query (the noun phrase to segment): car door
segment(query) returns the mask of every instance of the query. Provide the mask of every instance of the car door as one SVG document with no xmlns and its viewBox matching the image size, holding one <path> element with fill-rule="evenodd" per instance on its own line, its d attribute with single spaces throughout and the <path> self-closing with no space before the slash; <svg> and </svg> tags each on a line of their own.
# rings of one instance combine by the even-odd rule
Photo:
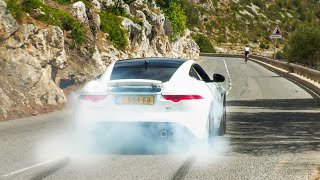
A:
<svg viewBox="0 0 320 180">
<path fill-rule="evenodd" d="M 221 90 L 221 86 L 215 82 L 212 81 L 207 74 L 202 68 L 199 64 L 194 64 L 192 68 L 195 72 L 194 73 L 200 78 L 198 79 L 204 81 L 210 90 L 212 94 L 213 97 L 216 97 L 217 93 L 218 95 L 219 102 L 222 102 L 224 97 L 224 93 L 222 88 Z"/>
</svg>

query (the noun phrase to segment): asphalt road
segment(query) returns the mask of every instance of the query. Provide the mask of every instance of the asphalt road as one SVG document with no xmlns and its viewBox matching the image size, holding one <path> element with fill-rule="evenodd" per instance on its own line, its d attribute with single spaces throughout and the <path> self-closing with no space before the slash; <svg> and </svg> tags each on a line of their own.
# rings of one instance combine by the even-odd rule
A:
<svg viewBox="0 0 320 180">
<path fill-rule="evenodd" d="M 223 137 L 217 139 L 209 148 L 200 146 L 195 148 L 191 153 L 156 154 L 110 155 L 101 153 L 97 154 L 72 154 L 70 161 L 59 161 L 60 158 L 70 157 L 68 132 L 70 128 L 70 119 L 66 111 L 0 123 L 0 177 L 10 179 L 142 179 L 292 179 L 312 179 L 320 162 L 320 107 L 312 97 L 302 88 L 270 71 L 252 62 L 244 63 L 242 59 L 222 58 L 202 57 L 200 63 L 209 74 L 218 73 L 225 75 L 227 80 L 223 85 L 229 92 L 227 99 L 227 134 Z M 229 70 L 227 73 L 226 66 Z"/>
</svg>

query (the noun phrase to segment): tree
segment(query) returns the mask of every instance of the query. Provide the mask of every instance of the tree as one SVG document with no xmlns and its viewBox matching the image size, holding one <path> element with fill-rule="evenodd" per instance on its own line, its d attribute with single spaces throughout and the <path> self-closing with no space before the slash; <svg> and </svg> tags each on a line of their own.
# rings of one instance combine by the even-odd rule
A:
<svg viewBox="0 0 320 180">
<path fill-rule="evenodd" d="M 174 31 L 174 35 L 178 35 L 180 36 L 184 34 L 184 30 L 186 29 L 187 19 L 181 6 L 175 2 L 170 2 L 169 5 L 169 7 L 164 10 L 165 14 L 165 15 L 170 21 Z"/>
<path fill-rule="evenodd" d="M 297 62 L 308 66 L 315 67 L 319 66 L 320 64 L 320 27 L 319 25 L 305 25 L 300 27 L 295 31 L 294 31 L 289 40 L 288 44 L 288 48 L 286 52 L 286 56 L 290 63 L 291 62 Z"/>
</svg>

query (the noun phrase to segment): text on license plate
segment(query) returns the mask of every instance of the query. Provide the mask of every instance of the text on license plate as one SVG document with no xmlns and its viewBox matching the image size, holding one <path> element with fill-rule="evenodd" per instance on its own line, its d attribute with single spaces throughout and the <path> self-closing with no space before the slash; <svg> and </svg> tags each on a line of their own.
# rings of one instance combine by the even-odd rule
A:
<svg viewBox="0 0 320 180">
<path fill-rule="evenodd" d="M 115 102 L 117 103 L 115 104 L 145 104 L 150 105 L 154 104 L 154 96 L 116 96 Z"/>
</svg>

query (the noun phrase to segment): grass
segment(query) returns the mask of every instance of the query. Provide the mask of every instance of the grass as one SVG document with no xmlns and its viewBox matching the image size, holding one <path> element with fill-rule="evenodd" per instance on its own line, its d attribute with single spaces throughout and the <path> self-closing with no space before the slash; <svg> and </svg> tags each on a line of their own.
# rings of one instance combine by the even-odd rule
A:
<svg viewBox="0 0 320 180">
<path fill-rule="evenodd" d="M 46 4 L 45 4 L 40 0 L 24 0 L 23 3 L 23 9 L 24 11 L 29 13 L 34 16 L 35 19 L 45 22 L 52 25 L 58 26 L 64 30 L 69 31 L 71 31 L 71 36 L 73 40 L 74 46 L 79 46 L 83 45 L 86 39 L 85 35 L 86 31 L 84 25 L 77 21 L 69 12 L 62 10 L 54 8 Z M 34 14 L 33 10 L 35 9 L 39 9 L 44 12 L 40 14 Z"/>
<path fill-rule="evenodd" d="M 20 4 L 18 4 L 17 0 L 7 0 L 6 2 L 8 10 L 9 10 L 11 14 L 15 19 L 19 19 L 22 18 L 23 12 L 22 14 L 22 9 Z"/>
<path fill-rule="evenodd" d="M 68 0 L 52 0 L 54 1 L 61 5 L 68 5 L 76 2 L 78 1 Z M 79 0 L 81 1 L 88 7 L 92 8 L 93 7 L 91 2 L 88 0 Z"/>
<path fill-rule="evenodd" d="M 110 40 L 117 49 L 123 50 L 127 47 L 128 43 L 127 38 L 127 33 L 125 29 L 121 28 L 121 25 L 122 19 L 110 12 L 106 11 L 101 11 L 100 13 L 101 23 L 100 28 L 103 32 L 108 33 L 107 39 Z"/>
</svg>

